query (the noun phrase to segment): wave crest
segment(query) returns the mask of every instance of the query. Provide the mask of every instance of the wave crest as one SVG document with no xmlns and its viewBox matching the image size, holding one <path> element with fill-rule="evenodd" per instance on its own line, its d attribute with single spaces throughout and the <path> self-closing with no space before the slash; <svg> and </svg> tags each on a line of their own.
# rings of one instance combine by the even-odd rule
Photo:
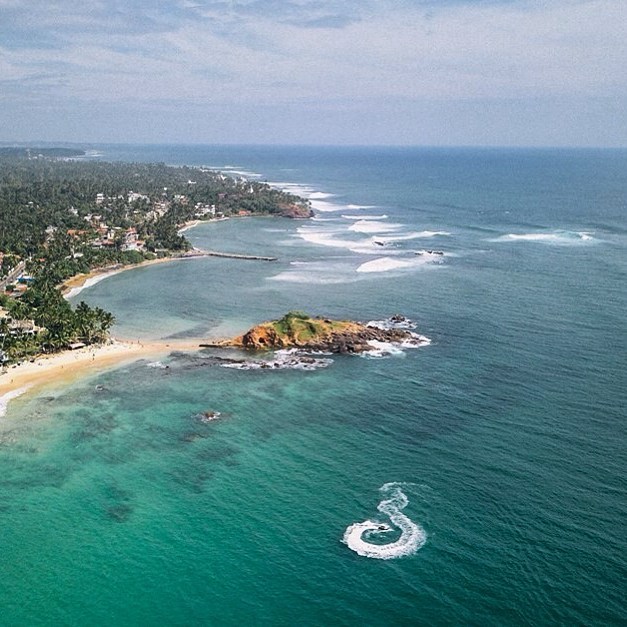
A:
<svg viewBox="0 0 627 627">
<path fill-rule="evenodd" d="M 520 233 L 509 233 L 489 241 L 500 242 L 532 242 L 565 246 L 586 243 L 598 242 L 591 232 L 581 231 L 571 231 L 558 230 L 550 232 Z"/>
</svg>

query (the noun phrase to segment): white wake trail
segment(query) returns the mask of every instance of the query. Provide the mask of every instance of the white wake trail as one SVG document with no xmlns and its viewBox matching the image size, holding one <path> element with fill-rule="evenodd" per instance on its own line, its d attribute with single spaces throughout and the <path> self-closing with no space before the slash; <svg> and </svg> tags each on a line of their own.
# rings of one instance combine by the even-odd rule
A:
<svg viewBox="0 0 627 627">
<path fill-rule="evenodd" d="M 408 498 L 401 489 L 402 483 L 386 483 L 379 489 L 384 497 L 377 507 L 378 511 L 382 513 L 388 517 L 393 527 L 383 523 L 369 520 L 348 526 L 343 537 L 343 542 L 352 550 L 361 556 L 377 559 L 391 559 L 411 555 L 418 551 L 426 542 L 426 531 L 401 512 L 408 504 Z M 372 543 L 370 539 L 383 539 L 395 528 L 401 531 L 400 537 L 396 541 L 385 543 Z"/>
</svg>

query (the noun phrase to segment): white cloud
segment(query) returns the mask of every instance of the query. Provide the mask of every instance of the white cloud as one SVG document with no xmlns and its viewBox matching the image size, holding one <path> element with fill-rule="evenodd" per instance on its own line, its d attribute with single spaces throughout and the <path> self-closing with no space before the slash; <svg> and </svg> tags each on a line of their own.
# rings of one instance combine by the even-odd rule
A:
<svg viewBox="0 0 627 627">
<path fill-rule="evenodd" d="M 0 10 L 8 6 L 13 26 L 0 49 L 0 85 L 10 85 L 3 99 L 20 98 L 15 82 L 23 81 L 22 96 L 76 106 L 118 102 L 149 107 L 157 103 L 228 106 L 233 104 L 275 106 L 305 104 L 343 112 L 360 102 L 406 105 L 412 102 L 559 98 L 563 101 L 591 98 L 627 98 L 627 21 L 625 0 L 556 0 L 552 2 L 424 3 L 378 0 L 358 3 L 260 0 L 215 2 L 184 0 L 141 9 L 141 2 L 132 11 L 125 2 L 85 2 L 80 9 L 68 1 L 40 2 L 29 18 L 10 0 L 0 0 Z M 41 28 L 42 38 L 32 36 Z M 28 44 L 21 36 L 28 31 Z"/>
</svg>

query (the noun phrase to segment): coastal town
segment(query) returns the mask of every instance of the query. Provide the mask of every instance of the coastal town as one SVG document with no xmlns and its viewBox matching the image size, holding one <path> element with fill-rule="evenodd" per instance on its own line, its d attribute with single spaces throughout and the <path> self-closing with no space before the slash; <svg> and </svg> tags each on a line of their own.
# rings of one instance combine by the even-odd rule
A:
<svg viewBox="0 0 627 627">
<path fill-rule="evenodd" d="M 308 201 L 264 184 L 231 177 L 208 168 L 177 167 L 160 164 L 124 164 L 80 159 L 81 155 L 68 155 L 62 148 L 56 153 L 49 149 L 45 154 L 35 150 L 0 152 L 0 365 L 4 366 L 40 355 L 104 342 L 115 318 L 98 307 L 92 308 L 82 302 L 74 309 L 63 296 L 62 290 L 72 278 L 98 270 L 124 267 L 193 253 L 191 245 L 183 234 L 184 226 L 201 221 L 260 215 L 306 218 L 312 214 Z M 221 256 L 218 251 L 206 253 Z"/>
</svg>

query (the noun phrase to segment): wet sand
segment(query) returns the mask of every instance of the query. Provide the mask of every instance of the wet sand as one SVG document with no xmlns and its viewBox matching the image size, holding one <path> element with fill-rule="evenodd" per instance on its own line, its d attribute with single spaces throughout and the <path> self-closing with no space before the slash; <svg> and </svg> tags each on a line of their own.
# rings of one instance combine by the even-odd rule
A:
<svg viewBox="0 0 627 627">
<path fill-rule="evenodd" d="M 203 339 L 187 339 L 183 341 L 175 340 L 136 342 L 120 340 L 113 340 L 104 345 L 87 347 L 72 351 L 66 351 L 48 356 L 40 357 L 32 362 L 28 361 L 6 368 L 0 376 L 0 405 L 5 407 L 9 401 L 24 392 L 51 385 L 65 385 L 83 376 L 143 358 L 156 358 L 163 357 L 174 351 L 197 351 Z"/>
</svg>

